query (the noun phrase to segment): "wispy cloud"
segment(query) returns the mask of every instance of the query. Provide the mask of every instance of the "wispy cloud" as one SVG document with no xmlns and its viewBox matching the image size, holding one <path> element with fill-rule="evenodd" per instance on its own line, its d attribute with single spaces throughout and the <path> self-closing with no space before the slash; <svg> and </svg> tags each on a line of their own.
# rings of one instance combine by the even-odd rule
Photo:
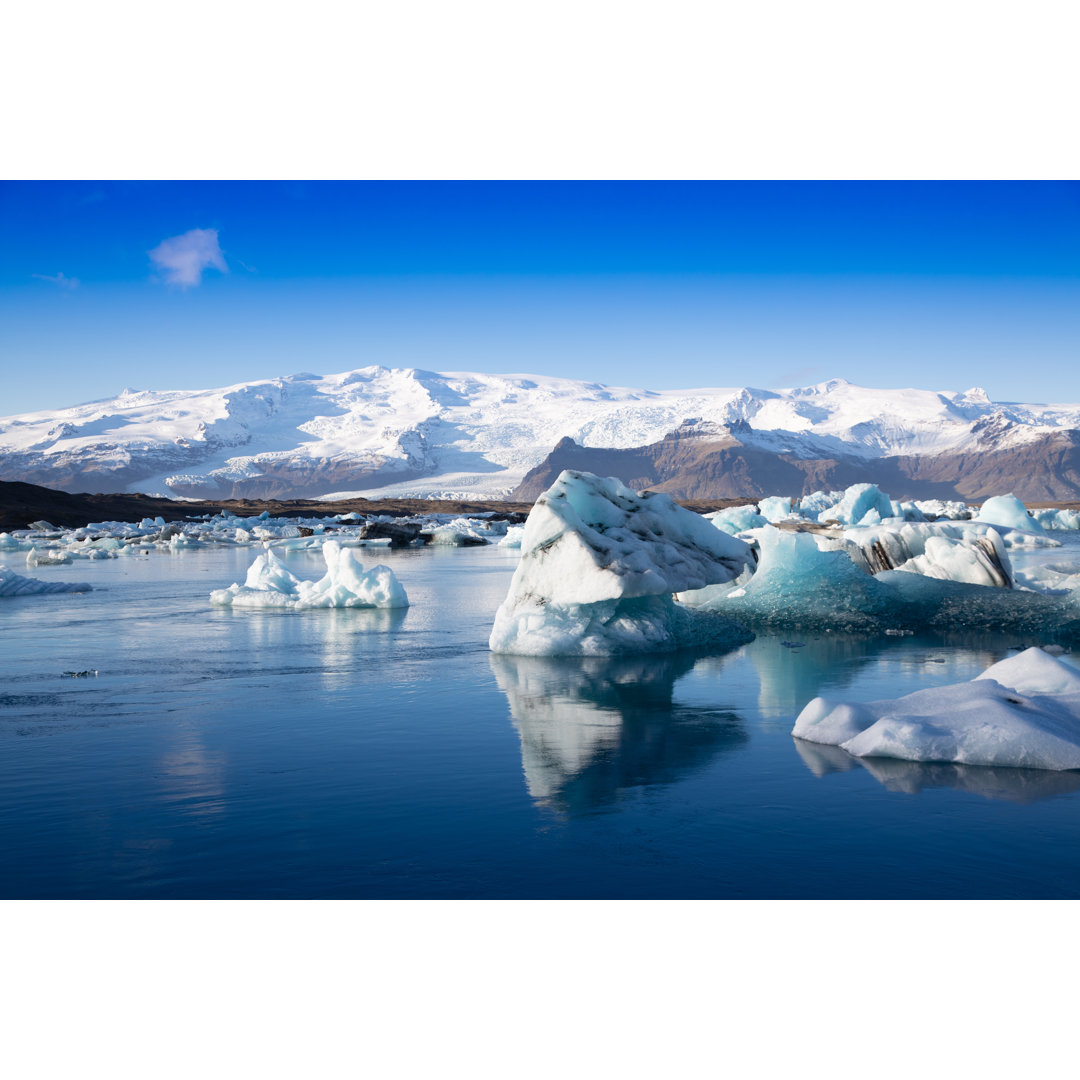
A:
<svg viewBox="0 0 1080 1080">
<path fill-rule="evenodd" d="M 33 278 L 52 283 L 64 288 L 71 289 L 77 288 L 80 284 L 80 279 L 66 276 L 63 272 L 59 272 L 53 276 L 34 273 L 31 275 Z"/>
<path fill-rule="evenodd" d="M 165 282 L 185 288 L 201 284 L 203 271 L 212 268 L 227 274 L 228 268 L 218 241 L 218 232 L 214 229 L 193 229 L 181 235 L 165 239 L 160 245 L 148 253 L 156 268 L 163 272 Z"/>
</svg>

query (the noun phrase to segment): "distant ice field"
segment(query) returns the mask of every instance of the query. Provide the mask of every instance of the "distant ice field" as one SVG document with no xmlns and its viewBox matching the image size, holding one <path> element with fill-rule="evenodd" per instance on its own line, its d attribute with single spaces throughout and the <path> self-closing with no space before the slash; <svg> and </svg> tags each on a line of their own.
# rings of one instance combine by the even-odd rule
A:
<svg viewBox="0 0 1080 1080">
<path fill-rule="evenodd" d="M 799 743 L 790 734 L 795 717 L 814 696 L 868 702 L 967 681 L 1034 640 L 987 633 L 927 636 L 765 635 L 729 652 L 682 652 L 611 659 L 493 656 L 487 638 L 518 561 L 516 549 L 493 546 L 378 549 L 409 595 L 408 609 L 255 610 L 213 606 L 208 594 L 243 580 L 255 551 L 245 547 L 182 548 L 122 559 L 86 560 L 19 571 L 50 582 L 88 582 L 93 592 L 4 597 L 0 605 L 0 895 L 7 897 L 506 897 L 1080 897 L 1080 774 L 855 758 L 836 747 Z M 318 549 L 279 553 L 297 578 L 319 580 L 326 568 Z M 1080 555 L 1080 534 L 1055 534 L 1066 547 L 1030 557 L 1057 560 Z"/>
</svg>

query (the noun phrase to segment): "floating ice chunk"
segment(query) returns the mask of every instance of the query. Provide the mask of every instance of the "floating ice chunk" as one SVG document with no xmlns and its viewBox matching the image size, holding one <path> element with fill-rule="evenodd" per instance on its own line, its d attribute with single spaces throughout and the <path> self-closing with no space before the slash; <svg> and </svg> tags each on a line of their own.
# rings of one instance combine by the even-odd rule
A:
<svg viewBox="0 0 1080 1080">
<path fill-rule="evenodd" d="M 931 536 L 926 539 L 924 554 L 915 556 L 896 568 L 902 571 L 922 574 L 929 577 L 973 584 L 1010 588 L 1012 583 L 1010 562 L 999 535 L 991 529 L 987 536 L 969 541 L 953 539 L 943 536 Z"/>
<path fill-rule="evenodd" d="M 876 524 L 882 520 L 893 516 L 893 507 L 889 496 L 880 491 L 876 485 L 868 483 L 854 485 L 846 489 L 837 503 L 821 510 L 818 515 L 818 521 L 835 520 L 847 525 Z"/>
<path fill-rule="evenodd" d="M 792 501 L 791 497 L 771 496 L 759 501 L 758 506 L 758 513 L 769 522 L 774 522 L 792 517 Z"/>
<path fill-rule="evenodd" d="M 26 555 L 26 565 L 32 568 L 40 566 L 64 565 L 72 563 L 71 555 L 61 549 L 38 549 L 32 546 Z"/>
<path fill-rule="evenodd" d="M 767 524 L 767 519 L 758 512 L 753 504 L 731 507 L 702 515 L 717 528 L 728 534 L 733 535 L 752 529 L 759 528 Z"/>
<path fill-rule="evenodd" d="M 732 580 L 753 561 L 749 546 L 675 503 L 667 494 L 634 492 L 617 480 L 566 470 L 536 502 L 525 524 L 521 559 L 505 600 L 498 610 L 489 643 L 493 651 L 526 655 L 598 655 L 675 649 L 683 645 L 749 635 L 723 621 L 683 610 L 672 599 L 671 593 Z"/>
<path fill-rule="evenodd" d="M 905 523 L 900 525 L 847 529 L 843 535 L 843 547 L 858 566 L 873 574 L 895 569 L 945 580 L 965 581 L 974 584 L 1011 587 L 1013 583 L 1012 569 L 1006 546 L 1000 534 L 989 526 L 934 523 Z"/>
<path fill-rule="evenodd" d="M 521 548 L 525 529 L 524 524 L 510 526 L 505 535 L 500 541 L 498 546 L 510 548 Z"/>
<path fill-rule="evenodd" d="M 1044 530 L 1037 520 L 1030 516 L 1023 504 L 1014 494 L 990 497 L 983 503 L 976 516 L 975 520 L 1011 529 L 1015 529 L 1042 534 Z"/>
<path fill-rule="evenodd" d="M 0 596 L 17 596 L 58 593 L 91 591 L 91 585 L 84 583 L 58 582 L 48 582 L 19 575 L 5 566 L 0 565 Z"/>
<path fill-rule="evenodd" d="M 957 501 L 929 500 L 915 500 L 913 505 L 926 520 L 969 520 L 972 516 L 972 511 L 965 503 Z"/>
<path fill-rule="evenodd" d="M 802 515 L 816 520 L 819 514 L 826 509 L 836 505 L 842 498 L 845 492 L 837 491 L 829 492 L 817 491 L 799 498 L 798 510 Z"/>
<path fill-rule="evenodd" d="M 249 607 L 280 607 L 301 610 L 312 608 L 351 607 L 399 608 L 408 607 L 407 595 L 391 569 L 380 564 L 365 571 L 354 551 L 333 540 L 327 540 L 322 549 L 327 568 L 326 576 L 315 582 L 302 580 L 293 575 L 281 559 L 268 549 L 256 559 L 248 571 L 244 585 L 234 584 L 226 589 L 212 591 L 209 598 L 213 604 Z"/>
<path fill-rule="evenodd" d="M 834 703 L 819 697 L 808 703 L 797 719 L 791 735 L 808 741 L 839 746 L 855 756 L 1055 770 L 1080 769 L 1080 672 L 1038 648 L 1033 648 L 994 665 L 972 682 L 922 690 L 895 700 L 864 703 Z"/>
<path fill-rule="evenodd" d="M 1080 511 L 1072 509 L 1041 509 L 1032 512 L 1034 518 L 1044 529 L 1053 530 L 1080 530 Z"/>
<path fill-rule="evenodd" d="M 450 546 L 462 546 L 485 545 L 489 543 L 490 532 L 478 526 L 477 521 L 466 518 L 458 518 L 450 522 L 439 525 L 430 530 L 430 543 L 435 545 Z"/>
</svg>

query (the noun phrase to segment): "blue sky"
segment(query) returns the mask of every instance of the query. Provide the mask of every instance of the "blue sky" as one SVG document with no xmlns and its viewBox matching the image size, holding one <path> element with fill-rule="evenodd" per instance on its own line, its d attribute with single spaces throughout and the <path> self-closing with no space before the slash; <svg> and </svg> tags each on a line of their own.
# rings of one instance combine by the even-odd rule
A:
<svg viewBox="0 0 1080 1080">
<path fill-rule="evenodd" d="M 701 386 L 789 386 L 842 377 L 867 386 L 960 389 L 981 384 L 995 400 L 1080 401 L 1080 183 L 485 183 L 11 182 L 0 185 L 0 414 L 57 408 L 135 388 L 197 388 L 305 371 L 327 373 L 367 365 L 549 374 L 658 389 Z"/>
</svg>

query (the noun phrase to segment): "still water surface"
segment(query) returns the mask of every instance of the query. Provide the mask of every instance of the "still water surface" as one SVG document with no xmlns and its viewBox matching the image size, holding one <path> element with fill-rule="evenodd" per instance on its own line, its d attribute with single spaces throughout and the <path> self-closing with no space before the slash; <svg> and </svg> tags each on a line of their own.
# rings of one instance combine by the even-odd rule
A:
<svg viewBox="0 0 1080 1080">
<path fill-rule="evenodd" d="M 854 760 L 838 749 L 796 743 L 789 734 L 797 712 L 815 695 L 875 699 L 971 678 L 1024 642 L 990 635 L 955 638 L 815 637 L 796 650 L 767 635 L 727 655 L 678 654 L 619 660 L 548 660 L 491 656 L 486 639 L 516 563 L 516 553 L 495 548 L 369 551 L 370 559 L 393 566 L 413 602 L 407 611 L 258 611 L 211 608 L 209 590 L 241 580 L 257 550 L 226 547 L 36 569 L 32 576 L 91 582 L 95 592 L 0 600 L 0 891 L 3 897 L 439 898 L 589 897 L 1070 897 L 1080 897 L 1080 774 Z M 298 576 L 321 577 L 321 557 L 301 552 L 288 557 Z"/>
</svg>

